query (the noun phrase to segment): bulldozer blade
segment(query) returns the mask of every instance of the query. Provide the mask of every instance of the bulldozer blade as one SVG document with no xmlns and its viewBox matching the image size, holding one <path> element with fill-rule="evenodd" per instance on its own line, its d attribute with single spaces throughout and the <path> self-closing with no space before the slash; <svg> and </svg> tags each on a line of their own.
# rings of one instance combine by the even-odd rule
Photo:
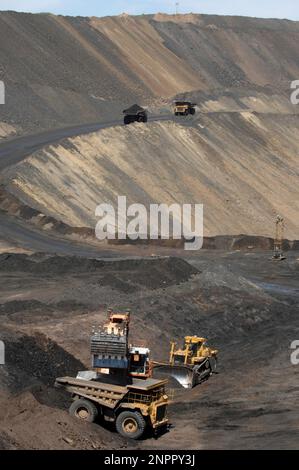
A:
<svg viewBox="0 0 299 470">
<path fill-rule="evenodd" d="M 167 365 L 159 365 L 154 368 L 155 375 L 168 376 L 172 377 L 183 387 L 187 389 L 194 387 L 194 374 L 193 369 L 187 366 L 173 365 L 175 366 Z"/>
<path fill-rule="evenodd" d="M 185 368 L 180 366 L 174 366 L 171 375 L 182 387 L 187 388 L 185 389 L 192 388 L 194 385 L 194 374 L 192 369 Z"/>
</svg>

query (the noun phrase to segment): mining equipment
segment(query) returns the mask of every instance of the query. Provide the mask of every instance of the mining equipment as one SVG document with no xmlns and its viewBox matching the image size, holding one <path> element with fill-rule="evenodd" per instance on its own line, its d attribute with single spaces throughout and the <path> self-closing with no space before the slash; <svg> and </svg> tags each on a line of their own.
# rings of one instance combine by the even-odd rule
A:
<svg viewBox="0 0 299 470">
<path fill-rule="evenodd" d="M 73 401 L 69 410 L 70 414 L 79 419 L 92 423 L 98 419 L 115 423 L 116 429 L 122 436 L 133 439 L 140 439 L 148 427 L 156 432 L 168 424 L 167 409 L 169 398 L 165 390 L 167 380 L 159 380 L 152 378 L 152 371 L 149 356 L 150 352 L 148 348 L 132 346 L 128 343 L 129 333 L 130 313 L 115 313 L 109 309 L 108 314 L 108 321 L 98 329 L 94 329 L 91 338 L 91 370 L 79 372 L 76 378 L 66 377 L 56 379 L 55 386 L 63 389 L 71 394 Z"/>
<path fill-rule="evenodd" d="M 177 343 L 171 341 L 171 348 L 170 352 L 169 363 L 154 362 L 153 365 L 155 374 L 157 371 L 159 375 L 170 375 L 185 388 L 192 388 L 203 381 L 216 372 L 218 350 L 212 349 L 207 346 L 207 339 L 196 336 L 186 336 L 184 339 L 184 344 L 182 349 L 177 349 Z"/>
<path fill-rule="evenodd" d="M 124 117 L 124 124 L 127 125 L 136 122 L 145 123 L 149 120 L 148 119 L 147 111 L 143 108 L 136 104 L 135 104 L 130 107 L 130 108 L 126 109 L 123 111 Z"/>
<path fill-rule="evenodd" d="M 196 111 L 195 106 L 196 108 L 196 103 L 194 103 L 186 101 L 175 101 L 174 104 L 174 112 L 175 116 L 182 116 L 195 115 Z"/>
<path fill-rule="evenodd" d="M 286 259 L 286 257 L 283 252 L 284 228 L 285 230 L 284 218 L 279 215 L 277 215 L 275 223 L 275 234 L 274 247 L 274 251 L 272 259 L 276 261 L 282 261 Z"/>
</svg>

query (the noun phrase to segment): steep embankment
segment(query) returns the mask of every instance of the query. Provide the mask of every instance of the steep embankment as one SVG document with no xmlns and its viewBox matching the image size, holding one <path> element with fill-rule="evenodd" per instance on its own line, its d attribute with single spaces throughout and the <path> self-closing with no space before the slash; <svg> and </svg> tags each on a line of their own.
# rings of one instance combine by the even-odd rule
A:
<svg viewBox="0 0 299 470">
<path fill-rule="evenodd" d="M 16 128 L 11 125 L 4 122 L 0 122 L 0 141 L 5 138 L 8 137 L 16 135 L 18 131 Z"/>
<path fill-rule="evenodd" d="M 299 23 L 282 20 L 264 20 L 234 17 L 230 18 L 201 15 L 146 15 L 139 17 L 120 16 L 113 18 L 75 18 L 41 14 L 37 15 L 9 12 L 0 12 L 0 80 L 4 80 L 6 85 L 6 105 L 0 107 L 0 120 L 18 126 L 26 132 L 80 123 L 109 120 L 119 116 L 123 107 L 136 101 L 152 105 L 163 98 L 167 100 L 176 94 L 196 90 L 206 93 L 233 87 L 252 89 L 269 85 L 289 93 L 290 81 L 299 77 L 298 47 Z"/>
<path fill-rule="evenodd" d="M 297 157 L 299 145 L 299 115 L 287 115 L 257 114 L 247 111 L 240 113 L 223 113 L 202 115 L 191 127 L 172 122 L 165 122 L 112 128 L 85 136 L 69 139 L 38 152 L 4 173 L 2 183 L 7 190 L 28 206 L 74 227 L 95 227 L 96 219 L 94 214 L 96 206 L 103 202 L 116 203 L 117 195 L 126 195 L 129 203 L 180 203 L 203 203 L 205 207 L 205 235 L 234 234 L 242 233 L 273 236 L 273 219 L 277 213 L 282 213 L 286 219 L 288 238 L 298 238 L 298 202 L 299 198 Z M 3 199 L 2 206 L 9 210 L 9 204 Z M 17 205 L 10 209 L 18 212 Z"/>
<path fill-rule="evenodd" d="M 165 71 L 169 75 L 168 92 L 173 94 L 172 81 L 174 77 L 171 65 L 175 63 L 176 89 L 183 87 L 186 92 L 188 85 L 194 87 L 194 79 L 200 89 L 209 89 L 253 84 L 263 86 L 269 84 L 273 86 L 298 75 L 298 63 L 294 60 L 298 55 L 297 43 L 299 35 L 299 23 L 282 20 L 266 20 L 249 18 L 202 15 L 181 15 L 175 16 L 158 14 L 154 16 L 136 17 L 126 16 L 100 19 L 92 18 L 91 25 L 104 34 L 117 46 L 134 70 L 142 77 L 144 82 L 148 82 L 153 72 L 157 72 L 157 79 L 161 80 L 159 68 L 163 62 Z M 182 80 L 182 69 L 178 67 L 177 57 L 181 60 L 189 79 Z M 193 71 L 193 78 L 188 74 Z M 161 90 L 156 90 L 161 95 Z M 132 54 L 133 49 L 136 53 Z"/>
<path fill-rule="evenodd" d="M 124 15 L 113 18 L 71 18 L 45 14 L 37 15 L 2 12 L 0 16 L 0 78 L 6 82 L 6 105 L 0 107 L 3 136 L 20 128 L 27 132 L 43 128 L 65 126 L 73 123 L 120 118 L 123 107 L 137 101 L 156 109 L 168 109 L 172 96 L 186 96 L 198 103 L 199 120 L 158 123 L 127 128 L 112 128 L 93 134 L 70 139 L 39 151 L 1 176 L 0 208 L 40 223 L 36 210 L 46 215 L 43 225 L 51 229 L 57 220 L 85 232 L 85 227 L 95 228 L 94 210 L 99 203 L 109 201 L 115 203 L 118 195 L 127 195 L 129 203 L 205 203 L 205 235 L 247 233 L 273 237 L 273 219 L 278 212 L 286 218 L 288 238 L 298 238 L 298 108 L 290 103 L 290 81 L 299 77 L 298 47 L 299 22 L 199 15 L 146 15 L 139 17 Z"/>
</svg>

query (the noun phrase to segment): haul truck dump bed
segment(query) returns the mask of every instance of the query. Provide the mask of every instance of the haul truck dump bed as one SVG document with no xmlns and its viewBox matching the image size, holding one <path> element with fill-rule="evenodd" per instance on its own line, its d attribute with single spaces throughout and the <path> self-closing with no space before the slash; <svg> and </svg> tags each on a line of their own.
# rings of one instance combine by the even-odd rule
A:
<svg viewBox="0 0 299 470">
<path fill-rule="evenodd" d="M 125 110 L 123 111 L 124 117 L 124 124 L 127 125 L 136 122 L 145 123 L 149 120 L 148 119 L 147 111 L 143 108 L 136 104 Z"/>
<path fill-rule="evenodd" d="M 145 380 L 137 379 L 133 379 L 131 384 L 123 386 L 100 382 L 96 380 L 85 380 L 68 377 L 56 378 L 55 387 L 64 389 L 72 395 L 73 402 L 70 407 L 69 411 L 71 415 L 79 419 L 89 422 L 94 422 L 98 417 L 108 421 L 115 422 L 116 429 L 124 437 L 135 439 L 139 439 L 144 433 L 147 427 L 151 427 L 155 431 L 160 428 L 167 425 L 168 421 L 167 414 L 168 397 L 165 392 L 165 386 L 168 380 L 161 380 L 149 379 Z"/>
</svg>

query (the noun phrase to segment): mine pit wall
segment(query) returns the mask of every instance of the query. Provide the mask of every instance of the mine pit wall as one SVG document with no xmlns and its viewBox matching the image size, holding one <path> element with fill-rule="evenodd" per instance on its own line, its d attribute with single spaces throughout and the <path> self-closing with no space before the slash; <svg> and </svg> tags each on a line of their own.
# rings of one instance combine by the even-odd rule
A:
<svg viewBox="0 0 299 470">
<path fill-rule="evenodd" d="M 36 228 L 73 238 L 88 239 L 91 241 L 95 238 L 94 230 L 88 227 L 72 227 L 50 216 L 48 216 L 29 206 L 23 203 L 13 195 L 6 191 L 4 187 L 0 185 L 0 211 L 9 215 L 14 216 Z"/>
<path fill-rule="evenodd" d="M 263 251 L 269 251 L 274 249 L 274 239 L 266 237 L 246 235 L 231 235 L 223 236 L 210 237 L 204 237 L 202 249 L 208 250 L 212 250 L 235 251 L 233 250 L 246 251 L 256 250 Z M 184 249 L 185 243 L 189 241 L 184 239 L 180 240 L 171 239 L 167 240 L 160 239 L 154 240 L 139 240 L 135 241 L 130 239 L 124 240 L 119 240 L 108 240 L 108 245 L 121 246 L 125 245 L 136 246 L 163 247 L 167 248 Z M 283 240 L 283 250 L 288 251 L 292 250 L 299 251 L 299 240 Z"/>
<path fill-rule="evenodd" d="M 7 88 L 6 105 L 2 107 L 3 121 L 8 124 L 20 126 L 25 133 L 69 125 L 111 120 L 132 102 L 137 101 L 143 104 L 151 104 L 153 100 L 170 97 L 191 90 L 213 91 L 221 89 L 277 86 L 289 91 L 291 77 L 299 77 L 298 56 L 298 40 L 299 22 L 279 20 L 201 15 L 144 15 L 137 17 L 126 15 L 110 18 L 76 18 L 42 14 L 35 15 L 8 11 L 0 13 L 0 62 L 4 71 Z"/>
<path fill-rule="evenodd" d="M 156 240 L 145 239 L 131 240 L 128 236 L 126 240 L 116 238 L 115 240 L 97 241 L 94 229 L 87 227 L 73 227 L 44 214 L 41 213 L 37 210 L 25 205 L 14 196 L 5 190 L 4 186 L 0 186 L 0 211 L 24 221 L 39 229 L 65 236 L 67 238 L 99 244 L 104 244 L 112 246 L 133 246 L 160 247 L 178 249 L 184 249 L 184 244 L 189 241 L 184 239 L 178 240 L 174 239 L 166 240 L 160 238 Z M 254 250 L 268 251 L 274 249 L 274 239 L 270 237 L 255 236 L 245 235 L 222 235 L 211 237 L 204 237 L 202 249 L 213 250 L 239 250 L 243 251 Z M 284 240 L 283 247 L 284 251 L 295 250 L 299 250 L 299 240 Z"/>
<path fill-rule="evenodd" d="M 147 207 L 151 204 L 204 203 L 204 227 L 207 238 L 217 235 L 253 234 L 259 236 L 273 237 L 275 216 L 279 214 L 284 217 L 286 226 L 285 238 L 298 239 L 298 171 L 297 158 L 299 146 L 299 115 L 258 115 L 248 112 L 203 115 L 191 127 L 169 121 L 110 128 L 86 135 L 64 140 L 41 149 L 1 174 L 1 186 L 23 205 L 43 214 L 44 225 L 55 223 L 53 219 L 69 227 L 95 228 L 98 221 L 95 215 L 96 206 L 103 202 L 109 202 L 116 206 L 118 195 L 127 195 L 127 205 L 138 202 Z M 8 202 L 2 201 L 1 207 L 10 206 Z M 13 212 L 17 213 L 18 208 L 12 208 Z"/>
</svg>

